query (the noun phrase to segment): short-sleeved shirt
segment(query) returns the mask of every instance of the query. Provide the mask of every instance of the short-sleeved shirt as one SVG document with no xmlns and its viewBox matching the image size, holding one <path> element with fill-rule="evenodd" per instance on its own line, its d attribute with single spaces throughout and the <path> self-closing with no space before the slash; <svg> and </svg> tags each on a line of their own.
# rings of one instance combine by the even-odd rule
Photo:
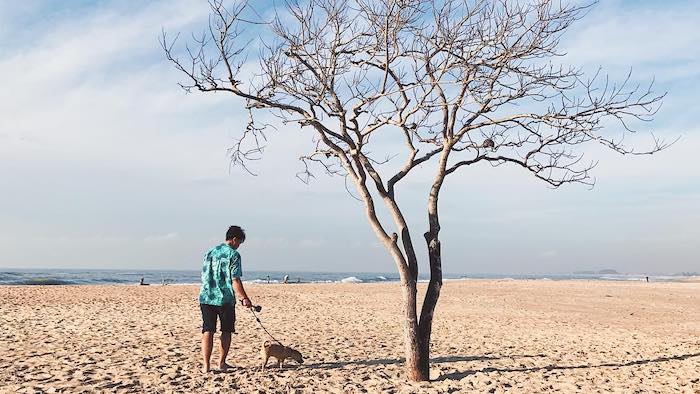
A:
<svg viewBox="0 0 700 394">
<path fill-rule="evenodd" d="M 228 304 L 235 304 L 235 299 L 232 284 L 233 278 L 240 278 L 242 274 L 241 261 L 241 256 L 237 251 L 227 244 L 223 243 L 211 249 L 205 254 L 202 266 L 201 278 L 202 282 L 200 290 L 199 300 L 200 304 L 220 306 Z"/>
</svg>

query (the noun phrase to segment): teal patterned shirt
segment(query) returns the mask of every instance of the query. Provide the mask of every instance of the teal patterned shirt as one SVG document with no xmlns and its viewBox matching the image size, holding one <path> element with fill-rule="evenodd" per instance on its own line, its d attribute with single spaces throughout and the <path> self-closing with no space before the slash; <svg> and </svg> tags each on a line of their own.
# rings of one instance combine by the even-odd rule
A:
<svg viewBox="0 0 700 394">
<path fill-rule="evenodd" d="M 201 276 L 202 282 L 200 290 L 199 300 L 200 304 L 220 306 L 235 303 L 234 292 L 232 286 L 232 282 L 233 278 L 240 278 L 242 274 L 241 263 L 241 257 L 238 252 L 227 244 L 223 243 L 209 250 L 205 255 L 203 263 Z"/>
</svg>

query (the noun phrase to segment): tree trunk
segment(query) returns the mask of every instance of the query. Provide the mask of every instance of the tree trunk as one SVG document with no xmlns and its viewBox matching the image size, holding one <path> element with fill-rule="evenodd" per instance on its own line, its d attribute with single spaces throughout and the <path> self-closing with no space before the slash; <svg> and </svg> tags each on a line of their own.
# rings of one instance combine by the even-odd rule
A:
<svg viewBox="0 0 700 394">
<path fill-rule="evenodd" d="M 429 342 L 422 340 L 418 323 L 416 303 L 417 293 L 416 281 L 409 279 L 403 284 L 404 308 L 405 317 L 404 334 L 404 339 L 406 359 L 406 370 L 409 380 L 416 381 L 425 381 L 429 380 L 429 355 L 427 350 L 429 346 Z"/>
<path fill-rule="evenodd" d="M 416 281 L 410 280 L 403 284 L 405 320 L 404 337 L 406 352 L 406 364 L 408 379 L 415 381 L 430 381 L 430 344 L 433 318 L 435 307 L 439 298 L 442 282 L 440 243 L 435 233 L 425 233 L 428 244 L 431 273 L 428 287 L 421 310 L 420 321 L 417 320 L 417 286 Z"/>
</svg>

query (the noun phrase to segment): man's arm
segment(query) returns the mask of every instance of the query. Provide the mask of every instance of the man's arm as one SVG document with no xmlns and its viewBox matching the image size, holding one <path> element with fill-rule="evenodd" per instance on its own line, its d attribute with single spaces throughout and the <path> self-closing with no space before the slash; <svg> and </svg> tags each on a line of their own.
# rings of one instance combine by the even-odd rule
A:
<svg viewBox="0 0 700 394">
<path fill-rule="evenodd" d="M 230 270 L 231 284 L 234 290 L 238 297 L 242 302 L 245 307 L 250 308 L 252 305 L 252 303 L 248 297 L 242 283 L 241 278 L 242 273 L 241 264 L 241 256 L 237 252 L 233 254 L 230 263 Z"/>
<path fill-rule="evenodd" d="M 244 307 L 251 308 L 252 304 L 251 300 L 249 299 L 243 286 L 243 284 L 239 276 L 235 278 L 233 278 L 232 282 L 233 288 L 240 299 L 241 299 Z"/>
</svg>

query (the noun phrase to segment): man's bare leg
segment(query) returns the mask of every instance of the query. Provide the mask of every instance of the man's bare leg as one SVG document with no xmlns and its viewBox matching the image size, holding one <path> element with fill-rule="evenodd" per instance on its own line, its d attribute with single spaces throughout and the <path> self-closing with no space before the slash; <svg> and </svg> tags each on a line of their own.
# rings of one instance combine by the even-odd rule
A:
<svg viewBox="0 0 700 394">
<path fill-rule="evenodd" d="M 213 342 L 214 332 L 204 332 L 202 336 L 202 340 L 201 345 L 202 349 L 203 363 L 202 371 L 206 373 L 210 371 L 210 360 L 212 352 L 213 346 Z"/>
<path fill-rule="evenodd" d="M 220 354 L 219 367 L 221 370 L 225 370 L 230 367 L 225 361 L 230 348 L 231 342 L 231 332 L 222 332 L 220 339 Z"/>
</svg>

